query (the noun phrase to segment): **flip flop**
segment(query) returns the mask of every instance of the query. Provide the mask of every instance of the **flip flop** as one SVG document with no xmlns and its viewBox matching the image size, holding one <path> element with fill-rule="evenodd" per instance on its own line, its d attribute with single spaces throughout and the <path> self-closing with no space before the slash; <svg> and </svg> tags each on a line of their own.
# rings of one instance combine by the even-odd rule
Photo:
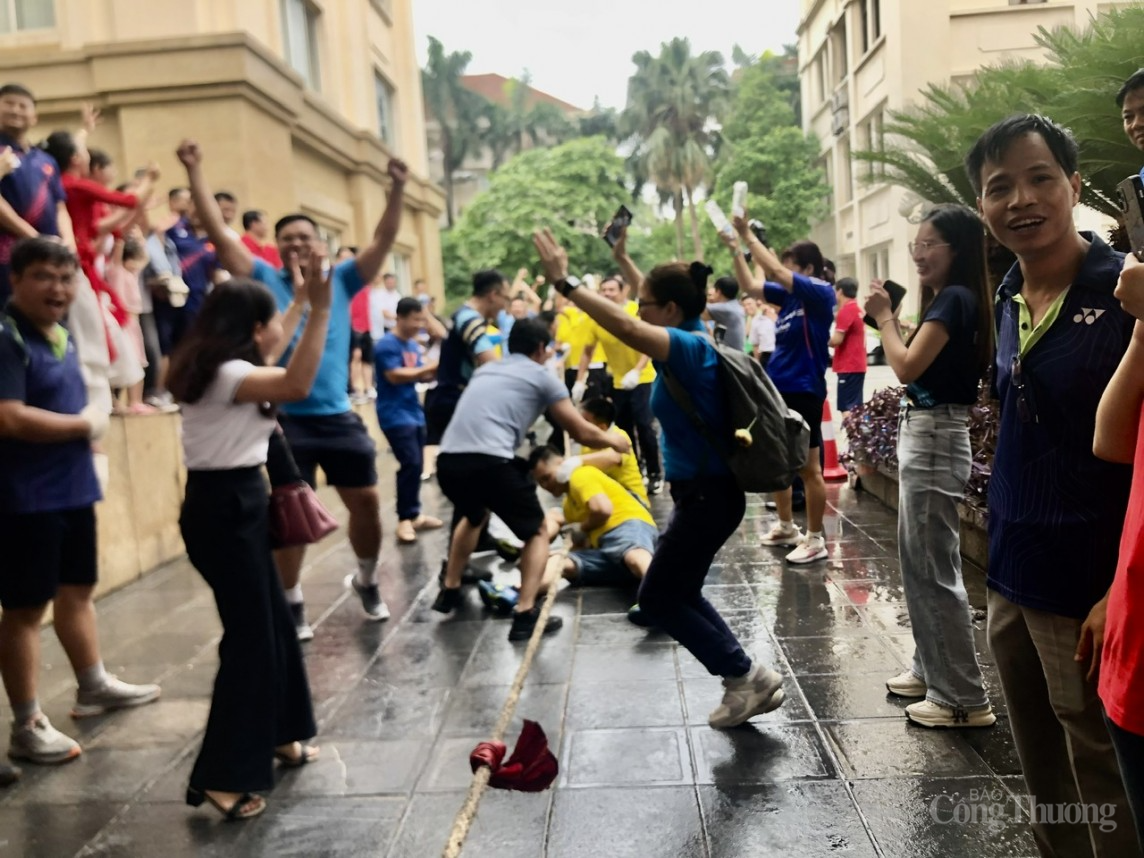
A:
<svg viewBox="0 0 1144 858">
<path fill-rule="evenodd" d="M 228 821 L 245 820 L 259 815 L 266 810 L 267 804 L 264 798 L 256 794 L 247 792 L 242 794 L 229 808 L 223 805 L 207 791 L 188 787 L 186 794 L 186 803 L 193 807 L 199 807 L 206 801 L 218 810 Z"/>
<path fill-rule="evenodd" d="M 284 768 L 299 768 L 308 764 L 318 759 L 320 755 L 320 748 L 316 746 L 301 744 L 301 751 L 299 756 L 295 757 L 280 751 L 275 751 L 275 758 Z"/>
</svg>

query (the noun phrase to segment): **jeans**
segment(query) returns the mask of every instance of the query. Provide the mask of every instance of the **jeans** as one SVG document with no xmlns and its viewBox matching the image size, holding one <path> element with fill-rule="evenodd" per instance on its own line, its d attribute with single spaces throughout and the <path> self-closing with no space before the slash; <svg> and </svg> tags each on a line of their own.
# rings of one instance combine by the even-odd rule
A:
<svg viewBox="0 0 1144 858">
<path fill-rule="evenodd" d="M 1088 665 L 1073 659 L 1083 621 L 1014 604 L 992 589 L 988 593 L 988 635 L 1008 709 L 1009 722 L 1028 792 L 1041 805 L 1113 805 L 1116 828 L 1109 830 L 1090 817 L 1075 822 L 1061 821 L 1059 816 L 1032 820 L 1032 831 L 1041 855 L 1054 858 L 1139 858 L 1144 855 L 1130 821 L 1129 802 L 1094 681 L 1086 679 Z"/>
<path fill-rule="evenodd" d="M 898 531 L 903 584 L 915 645 L 912 671 L 927 683 L 927 699 L 946 707 L 970 709 L 989 705 L 976 653 L 967 596 L 962 577 L 958 507 L 971 469 L 971 451 L 967 426 L 968 406 L 943 405 L 930 409 L 903 408 L 898 430 L 899 496 Z"/>
<path fill-rule="evenodd" d="M 616 409 L 616 426 L 626 432 L 632 440 L 638 452 L 638 456 L 649 479 L 661 477 L 662 473 L 660 462 L 658 436 L 650 405 L 651 383 L 644 383 L 631 390 L 616 388 L 612 392 Z"/>
<path fill-rule="evenodd" d="M 1105 720 L 1116 754 L 1142 851 L 1144 851 L 1144 839 L 1140 836 L 1144 828 L 1144 736 L 1123 729 L 1109 719 L 1106 712 Z M 1118 824 L 1125 824 L 1121 818 Z"/>
<path fill-rule="evenodd" d="M 423 452 L 426 441 L 426 426 L 399 426 L 382 430 L 399 464 L 399 469 L 396 475 L 397 508 L 398 520 L 415 520 L 421 514 L 420 489 L 424 458 Z"/>
<path fill-rule="evenodd" d="M 715 555 L 740 524 L 745 511 L 745 495 L 731 476 L 671 481 L 670 488 L 675 506 L 666 530 L 660 537 L 649 568 L 640 588 L 638 600 L 641 609 L 663 630 L 692 653 L 713 676 L 741 677 L 750 670 L 751 661 L 719 613 L 702 595 L 702 586 Z"/>
</svg>

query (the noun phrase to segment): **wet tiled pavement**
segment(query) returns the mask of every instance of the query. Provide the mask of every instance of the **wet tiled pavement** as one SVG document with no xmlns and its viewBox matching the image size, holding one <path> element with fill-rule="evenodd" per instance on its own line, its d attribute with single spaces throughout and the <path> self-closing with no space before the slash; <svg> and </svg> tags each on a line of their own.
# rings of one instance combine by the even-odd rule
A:
<svg viewBox="0 0 1144 858">
<path fill-rule="evenodd" d="M 843 487 L 830 488 L 829 561 L 809 568 L 787 568 L 778 550 L 757 546 L 771 516 L 755 498 L 740 533 L 722 552 L 705 589 L 753 654 L 773 664 L 787 677 L 785 706 L 743 728 L 719 733 L 705 726 L 720 687 L 688 653 L 660 634 L 649 634 L 626 622 L 630 593 L 565 590 L 555 604 L 566 628 L 542 644 L 508 737 L 514 741 L 523 715 L 542 723 L 561 762 L 557 787 L 540 795 L 487 791 L 463 855 L 505 857 L 652 856 L 1031 856 L 1037 852 L 1011 798 L 1023 788 L 982 630 L 978 649 L 1000 718 L 993 731 L 936 733 L 907 726 L 901 702 L 886 696 L 883 680 L 908 665 L 912 645 L 896 559 L 895 517 L 871 498 Z M 445 539 L 440 532 L 401 550 L 386 544 L 383 590 L 395 617 L 385 624 L 368 624 L 341 584 L 354 562 L 341 530 L 311 552 L 303 586 L 317 638 L 305 648 L 324 749 L 319 763 L 282 774 L 263 818 L 226 824 L 215 813 L 189 809 L 180 802 L 208 707 L 219 627 L 209 592 L 185 561 L 171 564 L 98 604 L 105 662 L 126 680 L 163 682 L 163 699 L 155 705 L 75 724 L 66 716 L 74 693 L 72 676 L 50 629 L 44 632 L 44 698 L 49 717 L 84 742 L 85 755 L 60 769 L 27 767 L 20 785 L 0 791 L 0 856 L 379 856 L 419 858 L 440 855 L 469 782 L 468 753 L 492 729 L 524 648 L 507 642 L 507 621 L 486 617 L 473 593 L 466 608 L 447 620 L 429 610 Z M 428 509 L 441 509 L 432 483 L 425 491 Z M 975 578 L 970 601 L 983 605 L 980 581 Z"/>
</svg>

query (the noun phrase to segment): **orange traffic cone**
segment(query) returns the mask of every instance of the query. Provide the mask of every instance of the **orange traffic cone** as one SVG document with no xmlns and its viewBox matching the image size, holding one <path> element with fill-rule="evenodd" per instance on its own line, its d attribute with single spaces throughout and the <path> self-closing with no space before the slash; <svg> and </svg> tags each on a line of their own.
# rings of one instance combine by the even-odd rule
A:
<svg viewBox="0 0 1144 858">
<path fill-rule="evenodd" d="M 825 480 L 834 481 L 846 480 L 849 476 L 846 468 L 840 465 L 831 412 L 828 401 L 824 399 L 822 422 L 821 427 L 823 439 L 823 452 L 824 456 L 823 475 Z"/>
</svg>

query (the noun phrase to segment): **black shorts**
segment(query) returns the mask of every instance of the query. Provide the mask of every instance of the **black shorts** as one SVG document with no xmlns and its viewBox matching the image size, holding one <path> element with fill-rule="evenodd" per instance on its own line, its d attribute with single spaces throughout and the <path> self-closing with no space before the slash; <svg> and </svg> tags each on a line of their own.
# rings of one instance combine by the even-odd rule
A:
<svg viewBox="0 0 1144 858">
<path fill-rule="evenodd" d="M 788 407 L 801 415 L 808 424 L 810 431 L 809 448 L 821 447 L 823 442 L 822 429 L 823 408 L 825 399 L 812 393 L 802 392 L 800 393 L 782 393 L 781 395 Z"/>
<path fill-rule="evenodd" d="M 185 335 L 193 319 L 192 315 L 185 306 L 177 308 L 162 300 L 155 300 L 153 306 L 153 314 L 159 341 L 161 354 L 168 357 Z"/>
<path fill-rule="evenodd" d="M 839 412 L 847 412 L 863 404 L 864 396 L 864 382 L 866 373 L 841 373 L 837 375 L 837 390 L 836 405 Z"/>
<path fill-rule="evenodd" d="M 59 585 L 92 586 L 97 582 L 97 545 L 94 506 L 79 509 L 34 513 L 0 513 L 0 544 L 4 559 L 0 566 L 0 608 L 11 609 L 39 607 L 53 600 Z"/>
<path fill-rule="evenodd" d="M 437 462 L 437 478 L 440 489 L 453 504 L 457 517 L 463 516 L 474 526 L 480 526 L 489 512 L 496 514 L 520 540 L 527 541 L 539 532 L 545 517 L 537 495 L 537 487 L 528 471 L 526 462 L 522 459 L 506 459 L 480 454 L 441 454 Z"/>
<path fill-rule="evenodd" d="M 436 387 L 429 389 L 426 393 L 424 405 L 427 434 L 426 445 L 439 445 L 455 411 L 461 393 L 461 389 Z"/>
<path fill-rule="evenodd" d="M 362 359 L 372 362 L 374 360 L 373 341 L 370 332 L 363 332 L 353 331 L 351 335 L 351 358 L 353 350 L 360 350 Z"/>
<path fill-rule="evenodd" d="M 340 414 L 317 416 L 294 416 L 279 414 L 279 420 L 301 476 L 311 486 L 315 486 L 316 468 L 321 467 L 329 485 L 344 488 L 363 488 L 377 485 L 376 447 L 361 418 L 351 411 Z"/>
</svg>

